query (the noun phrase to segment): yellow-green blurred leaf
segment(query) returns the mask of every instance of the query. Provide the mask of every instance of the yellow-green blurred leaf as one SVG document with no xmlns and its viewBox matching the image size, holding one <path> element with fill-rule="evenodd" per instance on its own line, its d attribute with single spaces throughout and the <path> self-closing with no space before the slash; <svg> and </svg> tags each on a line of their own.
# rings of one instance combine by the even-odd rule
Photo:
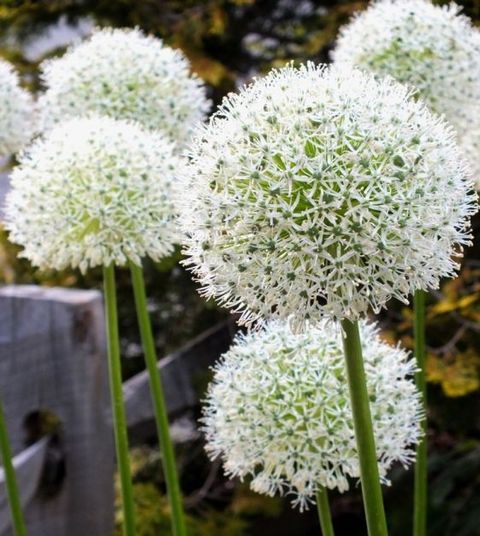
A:
<svg viewBox="0 0 480 536">
<path fill-rule="evenodd" d="M 436 315 L 443 314 L 456 310 L 460 310 L 465 308 L 469 306 L 478 300 L 479 296 L 476 294 L 472 294 L 470 295 L 464 296 L 458 299 L 446 299 L 441 301 L 429 308 L 428 314 L 430 318 L 431 317 Z"/>
<path fill-rule="evenodd" d="M 457 397 L 464 396 L 473 392 L 480 388 L 480 379 L 479 375 L 480 369 L 480 357 L 470 349 L 468 352 L 457 354 L 452 360 L 448 362 L 443 359 L 431 354 L 427 355 L 427 365 L 426 369 L 428 381 L 441 384 L 443 390 L 446 395 L 450 397 Z"/>
</svg>

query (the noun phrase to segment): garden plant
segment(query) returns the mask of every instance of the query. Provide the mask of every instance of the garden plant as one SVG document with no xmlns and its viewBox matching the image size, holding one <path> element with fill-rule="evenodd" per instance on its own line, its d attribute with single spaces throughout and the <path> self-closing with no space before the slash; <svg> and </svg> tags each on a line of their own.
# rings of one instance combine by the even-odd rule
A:
<svg viewBox="0 0 480 536">
<path fill-rule="evenodd" d="M 473 172 L 477 187 L 480 175 L 480 31 L 473 26 L 468 18 L 460 14 L 460 8 L 454 4 L 442 7 L 420 0 L 404 0 L 396 1 L 384 0 L 375 3 L 341 30 L 337 45 L 333 52 L 333 61 L 358 66 L 381 76 L 391 76 L 403 83 L 411 85 L 415 90 L 415 97 L 423 99 L 432 110 L 445 116 L 456 131 L 457 138 Z M 425 439 L 418 447 L 415 479 L 414 512 L 414 535 L 424 536 L 426 532 L 427 478 L 427 447 Z M 425 311 L 425 296 L 422 289 L 417 289 L 414 294 L 415 328 L 415 352 L 418 364 L 417 385 L 422 392 L 426 409 L 426 388 Z M 424 421 L 424 432 L 428 427 Z"/>
<path fill-rule="evenodd" d="M 144 536 L 135 491 L 122 387 L 122 309 L 118 307 L 119 275 L 127 271 L 134 299 L 134 312 L 148 378 L 173 536 L 195 536 L 188 510 L 192 502 L 182 484 L 158 361 L 158 344 L 148 266 L 165 262 L 192 275 L 200 296 L 232 313 L 241 331 L 213 369 L 197 425 L 212 463 L 220 463 L 227 479 L 244 481 L 253 492 L 276 499 L 285 496 L 302 516 L 316 503 L 322 535 L 335 535 L 329 495 L 345 494 L 359 483 L 368 536 L 398 534 L 386 511 L 382 485 L 396 487 L 395 468 L 415 468 L 410 507 L 414 536 L 433 534 L 429 526 L 427 382 L 433 352 L 427 341 L 433 309 L 427 305 L 458 275 L 467 248 L 473 245 L 480 178 L 480 32 L 457 5 L 437 6 L 426 0 L 377 0 L 349 19 L 352 10 L 335 17 L 334 30 L 317 29 L 328 44 L 311 41 L 292 23 L 296 40 L 285 30 L 285 48 L 280 48 L 282 23 L 291 11 L 278 1 L 266 28 L 265 7 L 255 0 L 189 2 L 182 8 L 192 21 L 184 28 L 177 3 L 167 0 L 162 10 L 168 24 L 135 11 L 122 12 L 122 29 L 106 26 L 113 16 L 109 8 L 84 3 L 85 14 L 98 11 L 99 26 L 58 56 L 45 59 L 29 79 L 33 88 L 38 81 L 36 98 L 24 89 L 13 66 L 0 60 L 0 157 L 11 157 L 10 190 L 6 196 L 4 225 L 15 253 L 41 272 L 91 274 L 100 269 L 104 293 L 110 389 L 121 507 L 120 522 L 124 536 Z M 0 452 L 15 536 L 28 535 L 15 474 L 0 394 Z M 235 22 L 246 20 L 250 30 L 239 48 L 270 58 L 262 67 L 254 63 L 238 78 L 221 65 L 227 55 L 239 71 L 243 66 L 225 32 L 238 37 Z M 293 9 L 297 21 L 319 21 L 311 1 Z M 12 6 L 0 13 L 0 22 L 11 14 L 22 25 L 27 19 Z M 205 58 L 218 37 L 224 49 L 217 59 Z M 479 315 L 461 332 L 453 347 L 469 328 L 476 333 Z M 413 340 L 397 335 L 413 327 Z M 414 309 L 406 325 L 404 319 L 411 301 Z M 384 320 L 396 328 L 383 334 Z"/>
</svg>

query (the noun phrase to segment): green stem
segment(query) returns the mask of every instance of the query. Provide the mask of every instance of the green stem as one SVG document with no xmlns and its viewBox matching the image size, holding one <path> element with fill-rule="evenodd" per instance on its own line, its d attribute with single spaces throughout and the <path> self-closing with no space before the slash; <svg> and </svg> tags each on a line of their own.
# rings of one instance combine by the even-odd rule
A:
<svg viewBox="0 0 480 536">
<path fill-rule="evenodd" d="M 321 528 L 322 532 L 322 536 L 334 536 L 334 532 L 329 504 L 328 499 L 327 489 L 322 487 L 317 491 L 316 495 L 317 509 Z"/>
<path fill-rule="evenodd" d="M 157 357 L 151 325 L 148 313 L 145 286 L 142 268 L 130 262 L 130 267 L 135 299 L 136 309 L 144 351 L 146 364 L 149 376 L 150 388 L 155 415 L 157 430 L 161 446 L 163 467 L 172 514 L 173 531 L 175 536 L 185 536 L 186 531 L 182 499 L 176 465 L 174 450 L 169 430 L 169 424 L 166 403 L 161 379 L 157 365 Z"/>
<path fill-rule="evenodd" d="M 7 493 L 10 509 L 12 521 L 12 525 L 15 536 L 26 536 L 26 529 L 21 507 L 20 499 L 15 472 L 12 461 L 12 456 L 5 416 L 2 404 L 0 400 L 0 447 L 1 459 L 3 463 Z"/>
<path fill-rule="evenodd" d="M 366 382 L 358 323 L 347 320 L 342 321 L 343 335 L 342 333 L 351 403 L 360 467 L 362 491 L 368 531 L 369 536 L 384 536 L 388 534 L 377 462 L 375 443 Z"/>
<path fill-rule="evenodd" d="M 426 413 L 427 401 L 425 367 L 425 292 L 421 290 L 416 290 L 414 296 L 414 350 L 417 362 L 418 370 L 416 374 L 416 383 L 422 397 L 422 404 L 425 415 L 422 421 L 423 438 L 417 447 L 414 481 L 414 509 L 413 536 L 426 536 L 427 516 L 427 441 L 426 437 L 427 429 L 427 422 Z"/>
<path fill-rule="evenodd" d="M 107 330 L 109 377 L 112 403 L 113 422 L 118 468 L 119 472 L 123 511 L 123 535 L 128 536 L 135 536 L 135 516 L 132 481 L 130 472 L 127 429 L 122 387 L 121 367 L 119 343 L 114 265 L 111 265 L 103 269 Z"/>
</svg>

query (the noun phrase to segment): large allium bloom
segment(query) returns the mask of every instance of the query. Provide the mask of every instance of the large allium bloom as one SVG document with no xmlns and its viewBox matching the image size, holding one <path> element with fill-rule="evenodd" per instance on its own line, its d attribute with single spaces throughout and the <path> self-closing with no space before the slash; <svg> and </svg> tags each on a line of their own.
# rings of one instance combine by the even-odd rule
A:
<svg viewBox="0 0 480 536">
<path fill-rule="evenodd" d="M 373 75 L 339 67 L 327 68 L 310 65 L 297 69 L 289 67 L 273 72 L 237 94 L 230 96 L 194 140 L 186 181 L 190 178 L 182 218 L 187 234 L 185 241 L 186 262 L 202 285 L 202 293 L 243 314 L 240 321 L 250 323 L 259 318 L 295 316 L 292 321 L 298 324 L 326 315 L 353 320 L 364 314 L 370 304 L 377 312 L 392 296 L 404 300 L 413 290 L 437 287 L 440 277 L 452 275 L 459 265 L 454 258 L 461 255 L 461 245 L 469 243 L 468 218 L 476 209 L 476 197 L 450 127 L 421 103 L 413 100 L 408 90 L 391 79 L 375 80 Z"/>
<path fill-rule="evenodd" d="M 56 127 L 43 139 L 37 140 L 21 159 L 11 176 L 12 189 L 7 196 L 6 218 L 11 240 L 24 247 L 23 255 L 38 267 L 61 269 L 71 266 L 82 270 L 99 265 L 124 264 L 129 260 L 137 263 L 146 255 L 157 261 L 171 252 L 178 237 L 176 229 L 174 187 L 176 169 L 180 163 L 173 153 L 173 144 L 159 134 L 146 131 L 134 123 L 103 117 L 71 119 Z"/>
<path fill-rule="evenodd" d="M 189 62 L 181 52 L 164 45 L 161 40 L 145 35 L 138 30 L 108 29 L 96 30 L 88 40 L 71 48 L 62 58 L 47 60 L 43 65 L 43 81 L 47 91 L 40 100 L 43 128 L 48 128 L 66 118 L 83 115 L 88 111 L 116 118 L 139 121 L 146 128 L 160 130 L 181 146 L 189 139 L 195 124 L 203 120 L 209 108 L 209 102 L 206 98 L 205 89 L 200 79 L 191 73 Z"/>
<path fill-rule="evenodd" d="M 453 3 L 447 6 L 435 6 L 427 0 L 380 0 L 372 5 L 341 30 L 337 46 L 333 53 L 334 61 L 356 65 L 382 75 L 390 75 L 399 81 L 413 85 L 432 109 L 446 117 L 456 129 L 463 149 L 470 160 L 477 183 L 480 187 L 480 31 L 474 27 L 468 18 L 458 14 L 461 8 Z"/>
<path fill-rule="evenodd" d="M 0 157 L 7 156 L 16 152 L 22 148 L 29 140 L 33 134 L 34 127 L 33 120 L 33 102 L 29 93 L 21 88 L 17 74 L 11 65 L 7 61 L 0 60 Z"/>
<path fill-rule="evenodd" d="M 293 334 L 286 322 L 268 322 L 263 330 L 240 336 L 214 369 L 214 378 L 209 388 L 203 418 L 208 451 L 212 458 L 221 457 L 227 475 L 240 477 L 253 476 L 251 486 L 255 491 L 272 495 L 285 492 L 294 494 L 296 503 L 303 507 L 321 486 L 344 491 L 349 487 L 349 477 L 359 478 L 360 471 L 339 325 L 323 320 L 315 327 L 309 327 L 303 334 Z M 397 460 L 406 466 L 414 457 L 414 446 L 420 438 L 421 403 L 412 378 L 414 364 L 402 348 L 389 346 L 379 338 L 377 328 L 362 321 L 360 325 L 368 389 L 377 449 L 379 471 L 384 483 L 388 483 L 387 470 Z"/>
</svg>

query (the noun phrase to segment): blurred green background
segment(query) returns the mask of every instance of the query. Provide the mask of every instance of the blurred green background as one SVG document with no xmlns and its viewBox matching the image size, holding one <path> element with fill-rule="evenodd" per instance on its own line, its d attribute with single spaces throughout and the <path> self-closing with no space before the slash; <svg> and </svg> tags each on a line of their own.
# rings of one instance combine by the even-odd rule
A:
<svg viewBox="0 0 480 536">
<path fill-rule="evenodd" d="M 353 13 L 366 7 L 366 2 L 320 2 L 308 0 L 34 0 L 28 1 L 0 0 L 0 54 L 17 65 L 26 87 L 39 92 L 38 65 L 44 58 L 63 53 L 66 43 L 88 33 L 92 26 L 138 27 L 163 39 L 171 46 L 181 48 L 191 61 L 192 67 L 205 81 L 215 105 L 228 92 L 234 90 L 250 79 L 290 60 L 326 62 L 339 28 Z M 475 246 L 467 250 L 461 274 L 429 297 L 428 309 L 429 446 L 430 454 L 429 534 L 436 536 L 480 536 L 480 245 L 480 219 L 474 220 Z M 304 514 L 291 510 L 287 500 L 273 500 L 251 494 L 247 485 L 225 481 L 220 466 L 208 462 L 203 453 L 201 438 L 179 447 L 183 485 L 186 490 L 191 534 L 237 536 L 249 534 L 301 535 L 318 534 L 315 511 Z M 145 267 L 159 354 L 166 355 L 229 314 L 200 299 L 189 276 L 178 263 L 182 255 L 178 253 L 160 264 L 149 263 Z M 131 452 L 136 478 L 135 486 L 142 524 L 140 536 L 169 535 L 167 504 L 163 496 L 164 484 L 159 476 L 159 458 L 153 445 L 144 445 Z M 87 287 L 100 287 L 100 273 L 93 271 L 85 278 L 77 272 L 40 273 L 16 257 L 18 249 L 9 244 L 5 233 L 0 230 L 0 282 Z M 127 274 L 119 273 L 120 309 L 124 377 L 128 378 L 143 367 Z M 410 534 L 412 474 L 396 467 L 392 473 L 392 487 L 384 490 L 393 536 Z M 338 536 L 365 534 L 358 491 L 333 496 L 332 508 Z M 386 339 L 412 347 L 412 316 L 408 307 L 394 303 L 380 318 Z M 480 25 L 480 0 L 461 3 L 466 14 Z"/>
</svg>

